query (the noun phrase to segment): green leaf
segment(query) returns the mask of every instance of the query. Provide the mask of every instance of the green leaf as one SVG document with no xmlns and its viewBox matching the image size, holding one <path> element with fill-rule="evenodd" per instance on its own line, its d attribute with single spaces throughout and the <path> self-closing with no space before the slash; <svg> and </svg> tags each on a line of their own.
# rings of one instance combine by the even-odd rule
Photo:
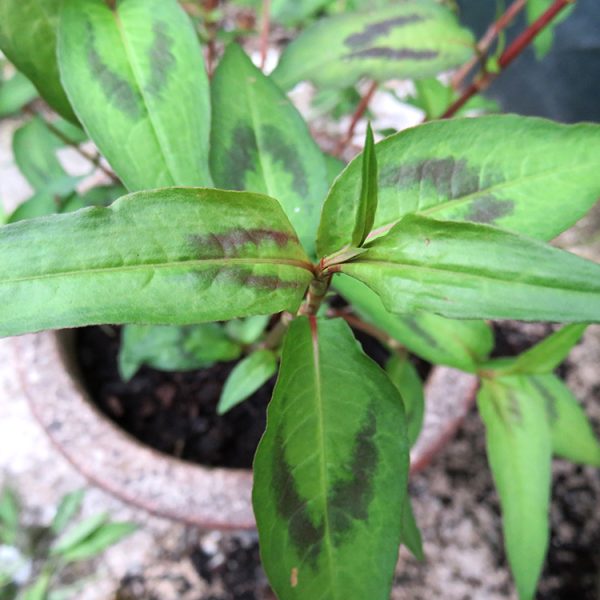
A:
<svg viewBox="0 0 600 600">
<path fill-rule="evenodd" d="M 51 524 L 51 529 L 54 534 L 58 534 L 62 532 L 75 516 L 78 512 L 84 499 L 85 493 L 85 489 L 81 489 L 66 495 L 62 498 Z"/>
<path fill-rule="evenodd" d="M 375 325 L 387 332 L 391 337 L 415 354 L 434 364 L 442 364 L 474 373 L 490 354 L 494 344 L 494 338 L 490 327 L 484 321 L 454 320 L 448 319 L 429 313 L 419 313 L 412 315 L 395 315 L 386 310 L 379 296 L 362 282 L 340 273 L 336 275 L 333 281 L 334 286 L 352 306 L 362 319 Z"/>
<path fill-rule="evenodd" d="M 105 513 L 100 513 L 89 517 L 78 523 L 72 527 L 63 535 L 53 543 L 50 552 L 50 556 L 63 556 L 78 545 L 85 540 L 107 522 L 109 516 Z"/>
<path fill-rule="evenodd" d="M 417 80 L 415 83 L 416 97 L 410 101 L 411 103 L 424 111 L 427 120 L 437 119 L 444 113 L 451 103 L 453 98 L 453 91 L 451 86 L 447 86 L 435 78 Z"/>
<path fill-rule="evenodd" d="M 541 342 L 520 355 L 506 366 L 500 368 L 502 374 L 544 374 L 549 373 L 558 367 L 567 357 L 572 348 L 579 342 L 588 324 L 573 324 L 564 327 L 549 336 Z"/>
<path fill-rule="evenodd" d="M 46 600 L 48 594 L 53 575 L 51 571 L 47 568 L 42 571 L 42 572 L 37 578 L 35 582 L 29 586 L 28 585 L 18 597 L 19 600 Z"/>
<path fill-rule="evenodd" d="M 328 321 L 302 317 L 292 322 L 284 342 L 280 374 L 268 412 L 267 430 L 259 445 L 254 464 L 253 504 L 258 527 L 262 561 L 274 591 L 280 600 L 326 598 L 330 600 L 357 598 L 386 600 L 389 596 L 400 539 L 408 469 L 408 449 L 402 400 L 397 390 L 378 366 L 362 352 L 347 324 L 341 320 Z"/>
<path fill-rule="evenodd" d="M 0 4 L 0 49 L 14 65 L 32 81 L 48 104 L 68 120 L 78 122 L 75 116 L 61 84 L 56 56 L 56 33 L 61 0 L 3 0 Z"/>
<path fill-rule="evenodd" d="M 0 80 L 0 118 L 10 116 L 18 112 L 37 97 L 37 91 L 31 82 L 20 72 L 16 72 L 9 80 Z"/>
<path fill-rule="evenodd" d="M 130 191 L 176 185 L 195 186 L 211 186 L 208 165 L 208 143 L 210 123 L 209 88 L 201 49 L 191 23 L 176 0 L 120 0 L 112 10 L 104 0 L 65 0 L 60 20 L 58 50 L 62 81 L 78 116 L 90 136 Z"/>
<path fill-rule="evenodd" d="M 474 41 L 470 32 L 460 26 L 454 14 L 433 0 L 408 0 L 401 3 L 392 3 L 384 7 L 357 12 L 351 12 L 320 20 L 301 33 L 285 50 L 272 76 L 276 83 L 286 91 L 302 80 L 310 80 L 318 86 L 342 87 L 354 84 L 362 77 L 383 81 L 389 79 L 414 79 L 430 77 L 463 63 L 473 54 Z M 320 48 L 328 51 L 315 51 Z"/>
<path fill-rule="evenodd" d="M 379 202 L 372 236 L 385 232 L 407 214 L 414 213 L 446 220 L 462 220 L 496 225 L 548 241 L 575 223 L 595 204 L 600 194 L 596 155 L 600 155 L 600 126 L 595 124 L 563 125 L 540 119 L 506 115 L 469 119 L 455 119 L 429 123 L 403 131 L 376 144 L 379 173 Z M 342 248 L 350 242 L 358 208 L 362 160 L 359 155 L 335 181 L 324 206 L 317 245 L 320 256 L 325 256 Z"/>
<path fill-rule="evenodd" d="M 216 323 L 206 323 L 199 325 L 184 327 L 171 326 L 129 325 L 123 328 L 118 360 L 121 377 L 126 381 L 132 378 L 142 365 L 165 371 L 186 371 L 211 366 L 214 362 L 233 360 L 241 355 L 241 347 L 227 336 L 223 327 Z"/>
<path fill-rule="evenodd" d="M 565 9 L 556 16 L 549 25 L 543 28 L 533 41 L 533 46 L 537 60 L 542 60 L 551 49 L 554 41 L 554 31 L 557 26 L 569 17 L 575 6 L 574 4 Z M 531 24 L 539 18 L 544 12 L 550 8 L 554 0 L 528 0 L 526 6 L 527 23 Z"/>
<path fill-rule="evenodd" d="M 423 549 L 421 534 L 416 521 L 412 507 L 410 496 L 407 494 L 404 507 L 402 521 L 402 542 L 419 561 L 424 561 L 425 557 Z"/>
<path fill-rule="evenodd" d="M 39 217 L 46 216 L 58 213 L 61 207 L 61 203 L 60 198 L 51 193 L 41 191 L 36 193 L 21 204 L 12 212 L 6 220 L 7 224 Z"/>
<path fill-rule="evenodd" d="M 363 154 L 361 186 L 357 214 L 357 218 L 352 235 L 351 246 L 357 248 L 362 246 L 367 236 L 370 232 L 372 228 L 377 208 L 378 184 L 378 171 L 377 160 L 374 147 L 374 136 L 369 122 L 367 129 L 365 144 Z"/>
<path fill-rule="evenodd" d="M 213 123 L 211 141 L 211 168 L 216 185 L 226 189 L 245 190 L 267 194 L 279 200 L 309 255 L 314 254 L 314 245 L 322 202 L 327 192 L 327 173 L 324 158 L 298 111 L 277 86 L 254 66 L 242 49 L 230 44 L 215 73 L 212 82 Z"/>
<path fill-rule="evenodd" d="M 388 376 L 392 382 L 397 388 L 403 400 L 406 415 L 409 446 L 412 447 L 416 441 L 420 433 L 423 423 L 425 404 L 423 385 L 420 377 L 415 367 L 406 356 L 393 355 L 386 365 L 385 369 Z"/>
<path fill-rule="evenodd" d="M 529 379 L 520 375 L 490 381 L 484 380 L 478 396 L 479 409 L 486 428 L 486 435 L 488 459 L 499 495 L 502 510 L 505 545 L 508 558 L 521 600 L 533 600 L 538 579 L 542 569 L 549 538 L 549 521 L 548 517 L 551 481 L 551 437 L 543 403 L 532 401 L 533 390 Z"/>
<path fill-rule="evenodd" d="M 97 556 L 110 547 L 114 545 L 137 530 L 137 525 L 133 523 L 123 522 L 114 522 L 112 523 L 106 523 L 101 525 L 87 537 L 77 544 L 61 553 L 61 558 L 67 562 L 71 562 L 89 559 Z"/>
<path fill-rule="evenodd" d="M 8 545 L 15 545 L 19 531 L 20 505 L 19 499 L 15 492 L 10 487 L 5 486 L 0 497 L 0 543 Z"/>
<path fill-rule="evenodd" d="M 56 155 L 56 151 L 65 145 L 48 128 L 41 118 L 35 117 L 17 130 L 13 138 L 13 151 L 14 159 L 21 172 L 36 191 L 51 195 L 65 196 L 74 190 L 79 178 L 68 175 L 63 168 Z"/>
<path fill-rule="evenodd" d="M 541 403 L 545 406 L 547 418 L 551 428 L 553 454 L 578 463 L 600 467 L 600 444 L 583 409 L 572 393 L 559 378 L 552 374 L 531 376 L 532 386 Z"/>
<path fill-rule="evenodd" d="M 565 322 L 600 321 L 600 265 L 531 239 L 487 225 L 436 220 L 409 214 L 385 236 L 376 240 L 353 262 L 340 265 L 341 271 L 364 282 L 381 296 L 384 306 L 392 312 L 403 314 L 424 310 L 452 318 L 472 318 L 542 320 Z"/>
<path fill-rule="evenodd" d="M 245 319 L 237 319 L 229 321 L 224 325 L 227 335 L 241 344 L 246 345 L 250 345 L 254 343 L 261 337 L 269 323 L 270 319 L 270 315 L 258 315 L 253 317 L 249 317 Z"/>
<path fill-rule="evenodd" d="M 271 350 L 259 350 L 254 352 L 237 364 L 229 376 L 223 388 L 217 409 L 219 416 L 224 414 L 248 398 L 265 384 L 277 372 L 277 358 Z"/>
<path fill-rule="evenodd" d="M 202 189 L 174 188 L 132 194 L 120 199 L 108 208 L 91 208 L 0 227 L 0 304 L 3 308 L 0 337 L 51 328 L 71 327 L 102 323 L 169 324 L 187 325 L 286 310 L 296 312 L 312 276 L 312 268 L 291 226 L 276 200 L 255 194 Z"/>
</svg>

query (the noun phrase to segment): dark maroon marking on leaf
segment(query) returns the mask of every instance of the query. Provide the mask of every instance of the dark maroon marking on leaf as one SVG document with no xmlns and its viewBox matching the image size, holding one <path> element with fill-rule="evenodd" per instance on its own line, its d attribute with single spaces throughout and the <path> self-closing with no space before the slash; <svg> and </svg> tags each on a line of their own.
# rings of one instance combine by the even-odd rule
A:
<svg viewBox="0 0 600 600">
<path fill-rule="evenodd" d="M 522 414 L 518 398 L 515 392 L 512 389 L 508 388 L 506 390 L 508 402 L 508 411 L 510 419 L 510 423 L 507 423 L 509 426 L 514 424 L 516 425 L 520 425 L 522 420 Z"/>
<path fill-rule="evenodd" d="M 203 258 L 233 258 L 239 255 L 240 250 L 250 244 L 257 247 L 265 243 L 274 243 L 278 248 L 283 248 L 290 243 L 300 244 L 297 237 L 294 233 L 259 228 L 255 229 L 247 229 L 235 228 L 220 234 L 192 235 L 190 240 L 195 249 L 199 251 L 199 256 Z"/>
<path fill-rule="evenodd" d="M 374 496 L 374 477 L 379 459 L 379 453 L 374 440 L 376 433 L 376 413 L 373 403 L 368 408 L 365 420 L 357 434 L 350 467 L 351 479 L 336 481 L 329 496 L 328 518 L 334 542 L 339 543 L 346 533 L 351 529 L 354 520 L 366 521 L 368 517 L 368 508 Z"/>
<path fill-rule="evenodd" d="M 362 32 L 352 34 L 344 40 L 344 44 L 354 49 L 364 46 L 371 43 L 379 37 L 389 34 L 394 29 L 408 24 L 425 21 L 427 17 L 417 14 L 412 14 L 397 17 L 390 19 L 367 25 Z"/>
<path fill-rule="evenodd" d="M 95 37 L 91 23 L 87 22 L 88 42 L 87 57 L 91 72 L 99 82 L 106 98 L 109 103 L 127 115 L 130 119 L 135 120 L 141 118 L 142 110 L 140 104 L 140 97 L 126 80 L 116 73 L 111 70 L 109 66 L 104 63 L 95 46 Z"/>
<path fill-rule="evenodd" d="M 285 280 L 273 275 L 257 275 L 248 270 L 237 268 L 233 272 L 238 284 L 243 287 L 258 288 L 274 291 L 280 289 L 298 289 L 308 287 L 305 282 L 294 280 Z"/>
<path fill-rule="evenodd" d="M 168 81 L 169 73 L 175 62 L 175 58 L 171 50 L 175 41 L 168 33 L 168 25 L 161 21 L 154 23 L 153 28 L 154 38 L 149 53 L 149 61 L 151 72 L 151 78 L 146 90 L 153 95 L 158 95 Z"/>
<path fill-rule="evenodd" d="M 306 174 L 299 156 L 299 154 L 295 148 L 286 142 L 282 135 L 281 130 L 270 125 L 267 125 L 262 128 L 261 132 L 265 150 L 269 153 L 275 162 L 281 163 L 284 169 L 293 175 L 293 188 L 300 196 L 307 197 L 309 190 Z"/>
<path fill-rule="evenodd" d="M 341 58 L 347 60 L 362 59 L 381 58 L 392 60 L 431 60 L 439 57 L 439 52 L 429 50 L 397 49 L 386 47 L 374 47 L 356 51 L 345 55 Z"/>
<path fill-rule="evenodd" d="M 246 172 L 251 170 L 256 163 L 257 149 L 257 143 L 255 135 L 251 127 L 241 124 L 233 128 L 231 139 L 231 145 L 227 151 L 223 164 L 219 165 L 221 185 L 227 186 L 229 189 L 241 191 L 246 189 L 245 180 Z M 221 135 L 221 132 L 213 131 L 213 135 Z"/>
<path fill-rule="evenodd" d="M 532 384 L 540 394 L 545 401 L 545 405 L 546 413 L 550 422 L 553 423 L 557 421 L 559 417 L 558 412 L 556 406 L 556 398 L 552 394 L 543 384 L 537 377 L 531 377 Z"/>
<path fill-rule="evenodd" d="M 320 553 L 324 534 L 324 522 L 317 525 L 312 523 L 307 506 L 307 501 L 300 496 L 293 478 L 292 470 L 285 457 L 285 445 L 282 433 L 278 432 L 274 440 L 272 469 L 273 475 L 273 491 L 277 513 L 283 520 L 287 521 L 291 541 L 298 551 L 311 565 L 314 570 Z"/>
<path fill-rule="evenodd" d="M 439 345 L 436 339 L 420 325 L 414 317 L 410 316 L 402 316 L 402 322 L 415 334 L 426 342 L 429 346 L 434 347 L 438 347 Z"/>
<path fill-rule="evenodd" d="M 501 200 L 491 196 L 479 197 L 469 205 L 469 212 L 464 216 L 465 220 L 478 223 L 489 224 L 493 224 L 499 219 L 514 213 L 514 201 L 510 200 Z"/>
</svg>

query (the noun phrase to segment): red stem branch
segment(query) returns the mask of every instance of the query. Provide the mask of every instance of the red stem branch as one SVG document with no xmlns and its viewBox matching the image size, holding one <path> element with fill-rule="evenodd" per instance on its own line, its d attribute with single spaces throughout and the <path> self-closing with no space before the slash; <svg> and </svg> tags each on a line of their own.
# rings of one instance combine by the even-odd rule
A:
<svg viewBox="0 0 600 600">
<path fill-rule="evenodd" d="M 520 35 L 514 41 L 501 56 L 498 62 L 500 72 L 506 69 L 523 51 L 534 40 L 536 36 L 552 22 L 560 12 L 577 0 L 555 0 L 552 6 L 533 23 Z M 492 73 L 488 72 L 480 79 L 472 83 L 463 93 L 446 111 L 441 117 L 443 119 L 452 117 L 476 94 L 486 89 L 498 75 L 500 73 Z"/>
<path fill-rule="evenodd" d="M 486 58 L 489 50 L 493 43 L 502 31 L 511 24 L 514 19 L 526 6 L 528 0 L 515 0 L 500 18 L 490 25 L 488 29 L 476 46 L 476 55 L 469 61 L 462 66 L 453 76 L 451 84 L 454 89 L 459 89 L 465 79 L 476 64 Z"/>
<path fill-rule="evenodd" d="M 365 94 L 362 98 L 356 109 L 344 138 L 339 143 L 335 153 L 337 157 L 342 154 L 353 136 L 357 125 L 360 120 L 364 115 L 377 89 L 378 85 L 377 81 L 373 81 Z"/>
</svg>

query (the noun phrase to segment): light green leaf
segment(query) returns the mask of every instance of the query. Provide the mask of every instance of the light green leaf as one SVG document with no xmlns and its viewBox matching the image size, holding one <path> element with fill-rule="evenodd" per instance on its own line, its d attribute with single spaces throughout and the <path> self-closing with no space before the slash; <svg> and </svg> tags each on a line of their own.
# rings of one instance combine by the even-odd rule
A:
<svg viewBox="0 0 600 600">
<path fill-rule="evenodd" d="M 61 84 L 56 56 L 56 32 L 61 0 L 1 0 L 0 5 L 0 49 L 14 65 L 32 81 L 48 104 L 68 120 L 78 122 L 75 116 Z"/>
<path fill-rule="evenodd" d="M 68 175 L 63 168 L 56 155 L 58 149 L 64 147 L 63 143 L 51 132 L 41 118 L 35 117 L 17 130 L 14 135 L 12 144 L 14 159 L 21 172 L 36 191 L 50 195 L 65 196 L 74 190 L 79 178 Z"/>
<path fill-rule="evenodd" d="M 415 518 L 410 497 L 407 493 L 402 520 L 402 542 L 419 561 L 424 561 L 425 559 L 422 542 L 422 537 Z"/>
<path fill-rule="evenodd" d="M 328 321 L 302 317 L 293 322 L 285 338 L 279 379 L 268 412 L 267 430 L 260 443 L 254 463 L 253 503 L 258 526 L 262 560 L 271 584 L 280 600 L 311 599 L 346 600 L 350 598 L 386 600 L 389 596 L 400 539 L 408 469 L 408 448 L 402 399 L 383 371 L 363 353 L 346 323 L 341 320 Z"/>
<path fill-rule="evenodd" d="M 272 76 L 276 83 L 286 90 L 303 80 L 310 80 L 318 86 L 331 86 L 342 87 L 354 84 L 362 77 L 383 81 L 389 79 L 414 79 L 430 77 L 463 63 L 473 54 L 474 41 L 471 32 L 461 27 L 453 13 L 433 0 L 408 0 L 401 3 L 392 3 L 384 7 L 358 12 L 350 12 L 318 21 L 300 34 L 285 50 Z M 314 51 L 320 48 L 327 48 L 326 52 Z"/>
<path fill-rule="evenodd" d="M 249 317 L 245 319 L 237 319 L 229 321 L 224 325 L 227 335 L 236 341 L 242 344 L 247 345 L 253 344 L 261 337 L 269 323 L 270 319 L 270 315 L 258 315 L 253 317 Z"/>
<path fill-rule="evenodd" d="M 379 296 L 362 282 L 340 273 L 333 280 L 334 286 L 349 302 L 362 319 L 375 325 L 388 333 L 395 340 L 417 355 L 434 364 L 442 364 L 470 372 L 476 372 L 479 365 L 487 359 L 494 345 L 494 338 L 490 327 L 484 321 L 455 320 L 447 319 L 431 313 L 423 313 L 396 315 L 389 312 L 384 306 Z"/>
<path fill-rule="evenodd" d="M 425 405 L 423 386 L 421 379 L 415 367 L 406 356 L 393 355 L 386 365 L 385 370 L 393 384 L 397 387 L 403 400 L 405 409 L 407 424 L 407 431 L 409 446 L 412 447 L 416 441 L 422 428 Z"/>
<path fill-rule="evenodd" d="M 488 459 L 499 495 L 502 511 L 505 546 L 511 568 L 521 600 L 532 600 L 543 564 L 549 539 L 549 521 L 548 517 L 551 481 L 551 435 L 543 404 L 532 399 L 532 386 L 527 377 L 514 376 L 490 381 L 484 380 L 478 396 L 479 409 L 486 428 L 486 435 Z"/>
<path fill-rule="evenodd" d="M 540 320 L 567 322 L 600 321 L 600 265 L 531 239 L 487 225 L 436 220 L 409 214 L 385 236 L 376 240 L 353 262 L 340 265 L 341 271 L 364 282 L 381 296 L 384 306 L 392 312 L 403 314 L 424 310 L 452 318 L 474 318 Z"/>
<path fill-rule="evenodd" d="M 54 534 L 58 534 L 62 532 L 79 511 L 85 495 L 85 489 L 81 489 L 68 494 L 63 497 L 58 507 L 51 524 L 51 529 Z"/>
<path fill-rule="evenodd" d="M 137 525 L 133 523 L 123 522 L 114 522 L 112 523 L 106 523 L 101 525 L 87 537 L 77 544 L 61 553 L 61 558 L 68 562 L 72 562 L 89 559 L 97 556 L 110 547 L 114 545 L 137 530 Z"/>
<path fill-rule="evenodd" d="M 496 225 L 547 241 L 575 223 L 594 205 L 600 195 L 596 156 L 600 155 L 600 124 L 563 125 L 540 119 L 504 114 L 470 119 L 455 119 L 425 124 L 396 134 L 376 144 L 379 173 L 379 203 L 372 236 L 385 232 L 405 215 L 414 213 L 446 220 L 462 220 Z M 321 257 L 330 254 L 349 244 L 356 217 L 361 180 L 361 156 L 353 160 L 335 182 L 324 205 L 317 247 Z"/>
<path fill-rule="evenodd" d="M 89 537 L 93 533 L 108 521 L 108 514 L 104 513 L 100 513 L 87 518 L 68 529 L 67 532 L 52 544 L 50 551 L 50 556 L 63 556 Z"/>
<path fill-rule="evenodd" d="M 227 336 L 223 327 L 216 323 L 206 323 L 204 324 L 186 327 L 151 325 L 128 325 L 123 328 L 118 360 L 120 376 L 125 380 L 131 379 L 141 366 L 145 365 L 162 371 L 187 371 L 209 366 L 215 362 L 233 360 L 241 355 L 241 347 Z"/>
<path fill-rule="evenodd" d="M 19 531 L 20 505 L 19 499 L 17 495 L 9 486 L 5 486 L 0 496 L 0 543 L 8 545 L 14 545 L 17 539 Z"/>
<path fill-rule="evenodd" d="M 0 74 L 0 119 L 14 114 L 20 111 L 23 107 L 35 99 L 38 95 L 37 91 L 31 82 L 20 72 L 16 72 L 9 80 L 2 80 Z"/>
<path fill-rule="evenodd" d="M 215 73 L 212 83 L 213 123 L 211 141 L 211 168 L 216 185 L 223 188 L 264 193 L 278 199 L 309 255 L 313 255 L 316 234 L 322 202 L 327 192 L 327 173 L 324 158 L 298 111 L 277 86 L 253 65 L 242 49 L 230 44 Z"/>
<path fill-rule="evenodd" d="M 44 569 L 40 575 L 39 575 L 34 583 L 24 589 L 18 596 L 18 600 L 46 600 L 49 590 L 53 573 L 48 569 Z"/>
<path fill-rule="evenodd" d="M 587 324 L 573 324 L 561 328 L 533 347 L 520 355 L 506 366 L 500 368 L 501 374 L 547 374 L 557 368 L 567 357 L 572 349 L 578 342 L 587 328 Z"/>
<path fill-rule="evenodd" d="M 352 235 L 351 244 L 352 247 L 361 247 L 372 229 L 377 207 L 378 185 L 378 171 L 377 160 L 374 147 L 375 143 L 370 123 L 368 124 L 363 155 L 361 186 L 357 214 L 357 218 Z"/>
<path fill-rule="evenodd" d="M 286 310 L 296 312 L 312 276 L 311 266 L 288 220 L 276 200 L 255 194 L 202 189 L 174 188 L 132 194 L 120 199 L 108 208 L 93 208 L 0 227 L 0 305 L 2 309 L 0 337 L 44 329 L 111 323 L 187 325 Z"/>
<path fill-rule="evenodd" d="M 61 203 L 60 198 L 51 193 L 41 191 L 36 193 L 21 204 L 10 214 L 6 220 L 7 224 L 39 217 L 46 216 L 58 213 L 61 207 Z"/>
<path fill-rule="evenodd" d="M 436 78 L 432 78 L 415 81 L 415 86 L 416 94 L 415 98 L 411 99 L 411 103 L 424 111 L 427 120 L 437 119 L 443 114 L 450 105 L 453 99 L 453 91 L 451 86 L 445 85 Z"/>
<path fill-rule="evenodd" d="M 113 11 L 104 0 L 65 0 L 60 18 L 58 52 L 63 84 L 79 118 L 90 136 L 130 191 L 176 185 L 197 186 L 211 186 L 208 165 L 208 143 L 210 123 L 209 89 L 201 50 L 194 30 L 187 16 L 176 0 L 120 0 Z"/>
<path fill-rule="evenodd" d="M 600 467 L 600 444 L 583 409 L 572 393 L 559 378 L 552 374 L 531 376 L 532 386 L 546 410 L 546 415 L 551 428 L 552 442 L 553 451 L 556 455 L 581 464 L 587 464 Z"/>
<path fill-rule="evenodd" d="M 277 372 L 277 358 L 271 350 L 259 350 L 254 352 L 237 364 L 229 376 L 223 388 L 217 409 L 219 415 L 224 414 L 248 398 L 268 381 Z"/>
<path fill-rule="evenodd" d="M 543 28 L 533 41 L 533 46 L 537 59 L 540 60 L 551 50 L 554 40 L 554 29 L 567 18 L 568 18 L 575 7 L 574 2 L 573 5 L 567 7 L 554 18 L 550 24 Z M 532 24 L 535 21 L 547 10 L 552 6 L 554 0 L 528 0 L 526 4 L 526 12 L 528 24 Z"/>
</svg>

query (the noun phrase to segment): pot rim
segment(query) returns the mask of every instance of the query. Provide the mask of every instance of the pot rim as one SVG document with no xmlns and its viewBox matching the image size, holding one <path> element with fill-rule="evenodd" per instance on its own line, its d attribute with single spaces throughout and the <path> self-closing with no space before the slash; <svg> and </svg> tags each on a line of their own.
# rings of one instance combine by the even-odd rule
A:
<svg viewBox="0 0 600 600">
<path fill-rule="evenodd" d="M 90 482 L 125 502 L 157 516 L 208 529 L 233 530 L 255 530 L 251 499 L 252 491 L 252 470 L 208 467 L 164 454 L 144 444 L 123 430 L 99 410 L 91 400 L 83 385 L 73 350 L 73 331 L 66 330 L 58 332 L 46 332 L 13 338 L 16 368 L 24 392 L 34 416 L 61 454 Z M 411 475 L 425 468 L 454 435 L 474 402 L 478 382 L 475 376 L 447 367 L 434 367 L 425 385 L 426 406 L 422 433 L 411 451 Z"/>
</svg>

